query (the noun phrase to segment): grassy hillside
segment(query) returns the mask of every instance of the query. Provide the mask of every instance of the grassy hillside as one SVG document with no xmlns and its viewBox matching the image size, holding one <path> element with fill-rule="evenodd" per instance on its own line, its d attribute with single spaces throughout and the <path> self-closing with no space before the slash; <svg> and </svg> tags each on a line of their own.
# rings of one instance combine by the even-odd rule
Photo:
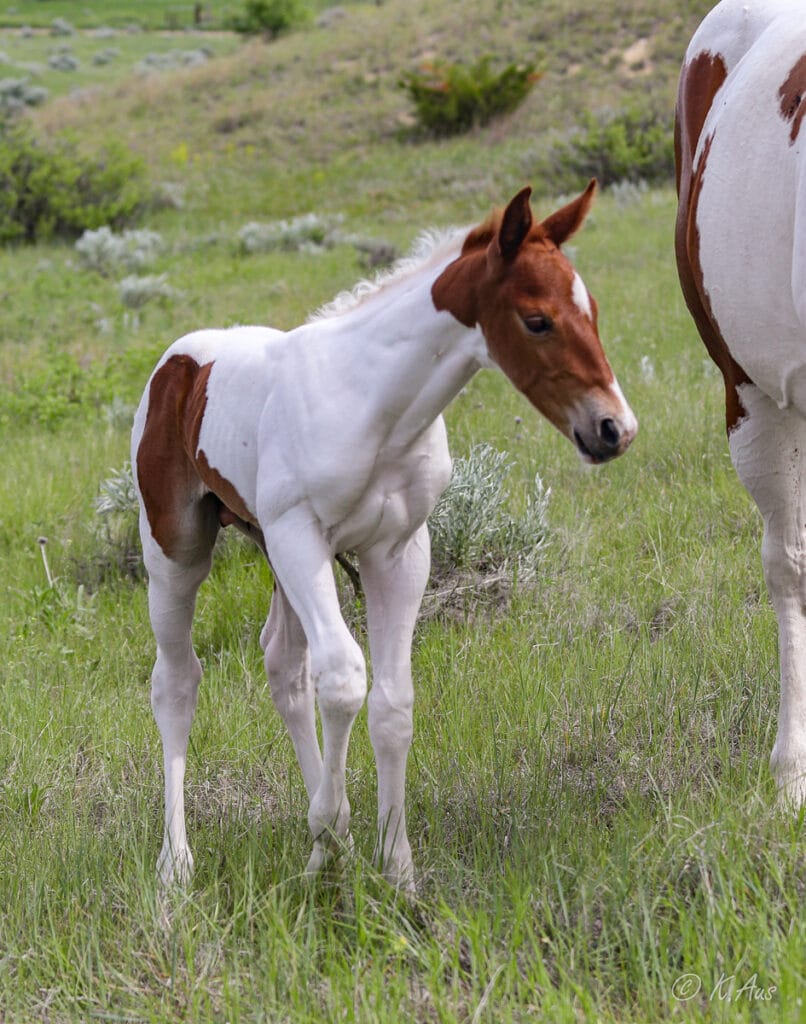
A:
<svg viewBox="0 0 806 1024">
<path fill-rule="evenodd" d="M 143 156 L 150 178 L 182 201 L 150 212 L 141 227 L 160 233 L 161 246 L 136 273 L 156 278 L 152 300 L 127 306 L 122 263 L 89 268 L 69 241 L 0 250 L 0 551 L 5 576 L 0 611 L 0 1021 L 490 1021 L 786 1021 L 802 1019 L 806 959 L 804 822 L 777 816 L 767 766 L 777 706 L 776 635 L 759 568 L 759 518 L 732 471 L 724 438 L 721 387 L 680 300 L 671 247 L 675 202 L 671 189 L 620 188 L 602 196 L 571 253 L 600 306 L 604 344 L 642 426 L 626 457 L 595 472 L 496 374 L 481 374 L 447 412 L 453 451 L 487 440 L 512 456 L 515 512 L 536 472 L 552 490 L 539 582 L 514 594 L 429 604 L 415 642 L 415 740 L 410 769 L 410 825 L 421 889 L 416 905 L 398 903 L 372 872 L 374 772 L 364 715 L 353 733 L 348 778 L 357 854 L 341 886 L 308 888 L 298 876 L 308 854 L 304 793 L 289 741 L 271 704 L 257 641 L 271 582 L 269 570 L 246 544 L 228 537 L 200 597 L 195 639 L 205 670 L 188 766 L 188 818 L 198 874 L 186 895 L 162 899 L 152 875 L 161 837 L 160 751 L 147 699 L 152 651 L 143 581 L 130 575 L 123 534 L 103 530 L 93 505 L 101 482 L 126 459 L 131 410 L 159 352 L 179 334 L 202 325 L 262 321 L 286 327 L 368 271 L 354 237 L 404 248 L 423 227 L 476 220 L 530 179 L 542 213 L 557 202 L 551 180 L 540 178 L 554 140 L 565 138 L 583 112 L 638 104 L 670 111 L 680 56 L 707 3 L 446 2 L 390 0 L 380 5 L 344 5 L 342 17 L 268 44 L 220 38 L 218 56 L 194 68 L 139 75 L 133 67 L 162 37 L 74 40 L 89 62 L 95 45 L 118 45 L 121 57 L 80 95 L 54 84 L 49 101 L 29 116 L 44 135 L 69 129 L 86 152 L 114 135 Z M 399 73 L 435 56 L 468 59 L 486 53 L 537 61 L 546 74 L 515 115 L 450 142 L 414 141 Z M 329 249 L 248 253 L 238 238 L 244 225 L 313 212 L 342 232 Z M 0 45 L 11 58 L 18 38 L 9 28 Z M 63 12 L 54 0 L 25 7 Z"/>
<path fill-rule="evenodd" d="M 554 137 L 572 130 L 581 112 L 653 102 L 670 111 L 681 53 L 706 4 L 645 5 L 634 3 L 604 6 L 589 0 L 570 9 L 565 2 L 521 3 L 484 0 L 474 4 L 416 2 L 345 6 L 327 26 L 293 34 L 270 45 L 257 40 L 226 59 L 183 73 L 127 82 L 112 93 L 121 133 L 149 160 L 156 173 L 184 179 L 198 200 L 200 217 L 234 216 L 246 208 L 270 217 L 334 206 L 375 225 L 404 211 L 413 226 L 441 214 L 473 216 L 486 204 L 501 201 L 501 192 L 533 177 Z M 401 73 L 435 58 L 470 61 L 488 52 L 501 60 L 534 60 L 546 75 L 517 113 L 466 140 L 413 145 L 400 142 L 410 124 L 411 108 L 398 83 Z M 68 126 L 93 139 L 108 129 L 107 104 L 92 93 L 82 101 L 67 100 L 50 105 L 39 118 L 47 129 Z"/>
</svg>

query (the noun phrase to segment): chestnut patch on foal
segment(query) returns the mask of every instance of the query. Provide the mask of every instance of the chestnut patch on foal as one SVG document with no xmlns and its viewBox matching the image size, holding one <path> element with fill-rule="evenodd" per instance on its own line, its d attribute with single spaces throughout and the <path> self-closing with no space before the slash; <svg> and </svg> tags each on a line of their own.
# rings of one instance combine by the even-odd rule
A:
<svg viewBox="0 0 806 1024">
<path fill-rule="evenodd" d="M 446 311 L 466 327 L 473 328 L 477 323 L 477 303 L 474 285 L 485 273 L 485 255 L 487 247 L 494 237 L 501 219 L 500 210 L 481 225 L 470 232 L 464 241 L 460 256 L 446 267 L 434 283 L 431 290 L 434 307 L 439 311 Z"/>
<path fill-rule="evenodd" d="M 540 222 L 534 221 L 529 201 L 531 188 L 519 191 L 503 212 L 495 212 L 466 236 L 460 256 L 445 268 L 432 287 L 432 300 L 436 309 L 449 311 L 464 327 L 481 326 L 491 357 L 511 381 L 559 430 L 567 433 L 568 409 L 584 394 L 596 389 L 609 390 L 614 379 L 598 341 L 595 304 L 574 269 L 561 253 L 561 245 L 580 228 L 592 202 L 596 186 L 593 180 L 580 196 Z M 530 330 L 531 323 L 545 323 L 545 331 Z"/>
<path fill-rule="evenodd" d="M 797 139 L 806 110 L 806 55 L 802 55 L 790 71 L 786 79 L 779 89 L 780 112 L 785 121 L 791 122 L 790 135 L 790 144 L 794 143 Z"/>
<path fill-rule="evenodd" d="M 137 453 L 137 477 L 152 535 L 168 558 L 180 559 L 184 549 L 195 547 L 194 524 L 187 521 L 188 506 L 194 505 L 197 513 L 202 511 L 201 505 L 211 494 L 238 518 L 246 522 L 255 522 L 234 486 L 217 470 L 210 466 L 206 454 L 198 448 L 201 427 L 207 407 L 207 386 L 213 362 L 201 365 L 189 355 L 173 355 L 155 373 L 150 384 L 147 417 Z"/>
</svg>

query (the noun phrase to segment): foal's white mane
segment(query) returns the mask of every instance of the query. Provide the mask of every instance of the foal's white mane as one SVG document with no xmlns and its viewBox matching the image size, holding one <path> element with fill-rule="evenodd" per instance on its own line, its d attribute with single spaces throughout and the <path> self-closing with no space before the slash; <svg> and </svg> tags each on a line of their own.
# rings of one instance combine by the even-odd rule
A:
<svg viewBox="0 0 806 1024">
<path fill-rule="evenodd" d="M 417 237 L 409 253 L 396 261 L 391 267 L 381 271 L 372 278 L 361 280 L 351 288 L 341 292 L 309 316 L 308 323 L 342 315 L 356 308 L 370 297 L 412 275 L 430 264 L 438 262 L 456 249 L 456 254 L 469 229 L 452 227 L 451 228 L 426 230 Z"/>
</svg>

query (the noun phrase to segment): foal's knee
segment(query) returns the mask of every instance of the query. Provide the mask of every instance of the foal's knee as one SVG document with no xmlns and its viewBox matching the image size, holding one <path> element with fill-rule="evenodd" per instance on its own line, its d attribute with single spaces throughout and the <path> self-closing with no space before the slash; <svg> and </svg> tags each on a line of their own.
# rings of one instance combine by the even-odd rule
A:
<svg viewBox="0 0 806 1024">
<path fill-rule="evenodd" d="M 339 642 L 334 642 L 311 655 L 311 671 L 321 711 L 328 716 L 341 718 L 352 721 L 360 710 L 366 697 L 367 689 L 365 662 L 360 649 L 352 638 Z"/>
</svg>

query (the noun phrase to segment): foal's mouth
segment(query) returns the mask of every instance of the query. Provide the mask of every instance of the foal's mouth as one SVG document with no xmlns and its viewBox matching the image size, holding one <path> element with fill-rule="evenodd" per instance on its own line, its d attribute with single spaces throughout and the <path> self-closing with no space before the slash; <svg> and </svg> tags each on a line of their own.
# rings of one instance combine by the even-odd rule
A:
<svg viewBox="0 0 806 1024">
<path fill-rule="evenodd" d="M 583 439 L 578 430 L 574 428 L 573 433 L 573 439 L 579 452 L 585 461 L 596 465 L 605 463 L 619 456 L 625 448 L 617 442 L 613 443 L 604 442 L 596 449 L 591 448 Z"/>
<path fill-rule="evenodd" d="M 586 461 L 596 464 L 602 463 L 613 457 L 613 455 L 603 456 L 596 454 L 590 450 L 584 442 L 576 428 L 573 432 L 574 441 L 580 453 Z"/>
</svg>

